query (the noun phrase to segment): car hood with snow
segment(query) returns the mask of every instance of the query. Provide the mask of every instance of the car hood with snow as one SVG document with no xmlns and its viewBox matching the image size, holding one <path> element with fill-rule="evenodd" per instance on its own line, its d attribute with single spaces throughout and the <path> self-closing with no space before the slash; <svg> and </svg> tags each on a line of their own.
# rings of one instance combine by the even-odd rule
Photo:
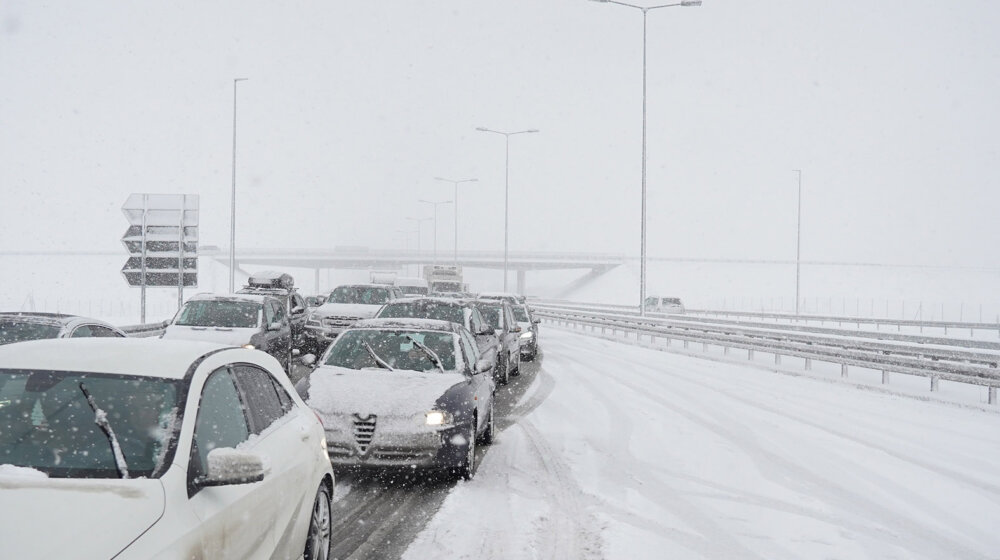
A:
<svg viewBox="0 0 1000 560">
<path fill-rule="evenodd" d="M 0 468 L 0 492 L 3 496 L 3 511 L 9 514 L 0 519 L 3 537 L 3 558 L 57 558 L 69 556 L 76 558 L 110 558 L 115 556 L 160 519 L 164 510 L 164 491 L 158 479 L 81 479 L 49 478 L 40 471 L 3 464 Z M 43 527 L 52 528 L 41 535 L 38 529 Z"/>
<path fill-rule="evenodd" d="M 334 366 L 320 366 L 310 376 L 308 405 L 322 416 L 331 417 L 344 414 L 375 415 L 380 417 L 420 415 L 419 419 L 422 424 L 424 413 L 437 407 L 439 402 L 452 387 L 466 383 L 468 378 L 459 372 L 423 372 L 400 370 L 366 369 L 358 370 Z"/>
<path fill-rule="evenodd" d="M 198 340 L 236 346 L 241 346 L 249 343 L 252 336 L 258 332 L 258 328 L 203 327 L 199 326 L 168 325 L 162 338 L 169 339 Z"/>
<path fill-rule="evenodd" d="M 377 312 L 381 309 L 382 304 L 359 304 L 337 303 L 327 303 L 312 311 L 311 318 L 316 319 L 322 319 L 328 317 L 351 317 L 364 319 L 374 317 Z"/>
</svg>

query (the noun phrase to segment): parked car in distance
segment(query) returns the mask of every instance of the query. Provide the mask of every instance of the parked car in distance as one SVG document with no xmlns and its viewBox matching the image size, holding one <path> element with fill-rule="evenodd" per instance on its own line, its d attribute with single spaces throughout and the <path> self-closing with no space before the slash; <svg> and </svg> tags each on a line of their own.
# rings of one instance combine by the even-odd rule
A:
<svg viewBox="0 0 1000 560">
<path fill-rule="evenodd" d="M 128 336 L 122 331 L 113 325 L 95 319 L 65 314 L 34 312 L 10 312 L 0 314 L 0 345 L 31 340 L 61 338 L 99 337 L 110 338 L 120 338 Z"/>
<path fill-rule="evenodd" d="M 495 433 L 494 410 L 494 383 L 488 372 L 491 365 L 485 360 L 474 362 L 474 347 L 469 333 L 457 323 L 423 319 L 372 319 L 360 321 L 340 335 L 325 353 L 319 366 L 296 384 L 296 389 L 321 418 L 325 428 L 330 461 L 339 467 L 395 467 L 449 469 L 467 480 L 474 475 L 476 443 L 492 443 Z"/>
<path fill-rule="evenodd" d="M 473 336 L 477 353 L 477 362 L 480 357 L 485 358 L 495 367 L 497 363 L 499 352 L 499 341 L 493 329 L 483 318 L 478 309 L 472 302 L 454 299 L 422 297 L 424 298 L 406 298 L 389 303 L 382 307 L 375 318 L 400 318 L 433 319 L 453 322 L 466 328 Z"/>
<path fill-rule="evenodd" d="M 290 325 L 292 336 L 292 349 L 301 349 L 306 346 L 305 335 L 305 326 L 307 319 L 307 303 L 294 287 L 294 278 L 288 274 L 274 271 L 263 271 L 249 276 L 248 285 L 236 292 L 238 294 L 268 295 L 280 299 L 285 309 L 284 314 Z"/>
<path fill-rule="evenodd" d="M 494 376 L 498 384 L 504 385 L 508 383 L 510 375 L 516 376 L 520 374 L 521 353 L 519 340 L 521 329 L 517 324 L 510 305 L 507 301 L 500 299 L 479 299 L 471 301 L 476 307 L 488 325 L 493 328 L 499 343 L 497 366 L 494 370 Z"/>
<path fill-rule="evenodd" d="M 519 336 L 521 357 L 530 360 L 534 360 L 537 355 L 539 346 L 539 326 L 541 319 L 533 315 L 529 307 L 524 304 L 519 304 L 512 307 L 514 318 L 522 329 Z"/>
<path fill-rule="evenodd" d="M 123 340 L 77 339 L 34 341 L 0 347 L 0 475 L 3 552 L 4 558 L 114 558 L 118 559 L 179 558 L 245 559 L 252 558 L 325 558 L 330 554 L 332 471 L 325 448 L 325 435 L 319 420 L 296 393 L 275 359 L 260 352 L 203 342 L 128 338 Z"/>
<path fill-rule="evenodd" d="M 308 296 L 305 298 L 307 307 L 311 309 L 323 305 L 326 301 L 328 294 L 317 294 L 319 295 Z"/>
<path fill-rule="evenodd" d="M 476 296 L 480 299 L 503 300 L 508 302 L 512 306 L 523 304 L 526 302 L 525 296 L 513 293 L 503 292 L 483 292 Z"/>
<path fill-rule="evenodd" d="M 415 277 L 397 277 L 393 283 L 399 288 L 404 297 L 419 297 L 429 295 L 429 285 L 426 279 Z"/>
<path fill-rule="evenodd" d="M 670 297 L 648 296 L 644 302 L 644 307 L 647 312 L 665 313 L 681 314 L 685 313 L 685 308 L 680 298 Z"/>
<path fill-rule="evenodd" d="M 292 362 L 291 327 L 285 315 L 285 307 L 280 299 L 267 295 L 234 294 L 230 295 L 199 294 L 190 298 L 167 326 L 161 338 L 168 339 L 199 340 L 263 351 L 275 357 L 288 372 Z"/>
<path fill-rule="evenodd" d="M 348 284 L 339 286 L 331 291 L 325 303 L 311 312 L 306 324 L 306 345 L 309 352 L 320 355 L 339 334 L 359 320 L 373 317 L 384 304 L 403 298 L 402 293 L 396 286 L 373 284 Z"/>
</svg>

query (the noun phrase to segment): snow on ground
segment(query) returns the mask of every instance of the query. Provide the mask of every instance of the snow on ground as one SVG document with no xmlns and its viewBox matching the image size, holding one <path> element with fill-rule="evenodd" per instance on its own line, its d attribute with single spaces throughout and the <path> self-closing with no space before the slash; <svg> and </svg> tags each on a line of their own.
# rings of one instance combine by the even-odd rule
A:
<svg viewBox="0 0 1000 560">
<path fill-rule="evenodd" d="M 543 335 L 544 358 L 534 387 L 516 409 L 470 482 L 459 484 L 405 554 L 405 559 L 444 558 L 546 559 L 625 558 L 799 559 L 820 558 L 1000 558 L 1000 413 L 860 389 L 853 386 L 686 357 L 547 328 Z"/>
</svg>

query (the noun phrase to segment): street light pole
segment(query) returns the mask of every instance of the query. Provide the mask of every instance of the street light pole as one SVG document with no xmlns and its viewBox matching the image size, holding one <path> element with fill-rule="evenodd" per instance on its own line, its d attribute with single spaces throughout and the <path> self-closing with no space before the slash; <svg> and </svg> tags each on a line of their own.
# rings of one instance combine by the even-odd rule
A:
<svg viewBox="0 0 1000 560">
<path fill-rule="evenodd" d="M 590 0 L 595 2 L 615 4 L 641 10 L 643 15 L 642 68 L 642 149 L 641 176 L 641 245 L 640 268 L 640 285 L 639 308 L 640 316 L 645 316 L 646 282 L 647 268 L 646 231 L 647 205 L 646 201 L 647 169 L 647 15 L 650 10 L 678 6 L 701 6 L 701 0 L 687 0 L 677 3 L 647 7 L 639 6 L 613 0 Z"/>
<path fill-rule="evenodd" d="M 509 140 L 511 135 L 540 132 L 536 129 L 531 129 L 512 132 L 504 132 L 490 129 L 483 127 L 476 127 L 477 131 L 499 134 L 505 136 L 505 201 L 504 224 L 504 266 L 503 291 L 508 292 L 508 276 L 509 232 Z"/>
<path fill-rule="evenodd" d="M 419 218 L 407 217 L 406 219 L 416 222 L 417 228 L 417 254 L 419 259 L 421 255 L 421 247 L 422 227 L 422 223 L 432 219 L 429 217 Z M 421 271 L 419 262 L 418 260 L 417 267 L 417 275 L 419 276 Z"/>
<path fill-rule="evenodd" d="M 800 297 L 800 274 L 801 222 L 802 180 L 802 171 L 799 169 L 794 169 L 798 176 L 798 199 L 797 222 L 796 266 L 795 314 L 799 315 Z"/>
<path fill-rule="evenodd" d="M 459 230 L 458 223 L 458 184 L 466 182 L 476 182 L 479 180 L 475 178 L 456 180 L 438 177 L 433 178 L 436 180 L 453 183 L 454 187 L 454 219 L 455 223 L 454 236 L 454 263 L 456 267 L 458 264 L 458 234 Z"/>
<path fill-rule="evenodd" d="M 417 202 L 431 204 L 433 208 L 433 264 L 437 265 L 437 209 L 440 204 L 451 204 L 453 201 L 432 201 L 421 199 Z"/>
<path fill-rule="evenodd" d="M 233 142 L 232 165 L 231 213 L 231 223 L 229 259 L 229 293 L 235 292 L 235 233 L 236 211 L 236 148 L 237 100 L 237 84 L 241 81 L 245 81 L 249 78 L 237 78 L 233 80 L 234 101 L 233 106 Z"/>
</svg>

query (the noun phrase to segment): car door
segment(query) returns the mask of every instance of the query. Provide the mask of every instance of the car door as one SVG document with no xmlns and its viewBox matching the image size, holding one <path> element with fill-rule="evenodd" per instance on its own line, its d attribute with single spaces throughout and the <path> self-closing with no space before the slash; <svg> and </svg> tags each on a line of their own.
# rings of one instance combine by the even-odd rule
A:
<svg viewBox="0 0 1000 560">
<path fill-rule="evenodd" d="M 482 357 L 486 357 L 496 364 L 497 356 L 497 349 L 498 341 L 496 336 L 486 323 L 478 309 L 474 306 L 470 306 L 470 316 L 469 320 L 471 332 L 479 352 Z"/>
<path fill-rule="evenodd" d="M 267 329 L 265 336 L 268 342 L 268 353 L 275 357 L 279 362 L 283 364 L 290 359 L 291 339 L 291 328 L 283 305 L 276 300 L 268 300 L 265 305 L 272 308 L 273 321 L 282 325 L 276 330 L 270 330 L 270 323 L 268 323 Z"/>
<path fill-rule="evenodd" d="M 476 372 L 475 364 L 477 359 L 477 352 L 469 335 L 463 331 L 460 336 L 460 344 L 467 370 L 466 373 L 471 376 L 473 392 L 479 422 L 476 428 L 477 434 L 487 420 L 494 391 L 493 376 L 486 372 Z"/>
<path fill-rule="evenodd" d="M 296 557 L 301 551 L 302 543 L 296 539 L 306 532 L 301 526 L 307 516 L 300 514 L 304 508 L 311 508 L 316 488 L 310 481 L 311 466 L 316 453 L 309 447 L 317 442 L 311 437 L 310 420 L 265 369 L 251 364 L 238 364 L 232 367 L 237 386 L 249 413 L 251 434 L 256 436 L 243 448 L 262 457 L 270 470 L 261 485 L 268 508 L 257 514 L 266 517 L 267 526 L 272 527 L 276 539 L 274 557 Z"/>
<path fill-rule="evenodd" d="M 505 302 L 502 307 L 503 327 L 503 335 L 505 338 L 505 345 L 510 353 L 510 363 L 516 363 L 520 349 L 519 333 L 515 332 L 517 325 L 509 305 Z"/>
<path fill-rule="evenodd" d="M 217 559 L 243 559 L 270 558 L 274 542 L 266 493 L 262 489 L 267 478 L 260 482 L 198 488 L 194 483 L 195 479 L 206 474 L 208 453 L 215 448 L 234 448 L 247 441 L 251 432 L 245 406 L 237 389 L 229 366 L 217 369 L 208 376 L 201 392 L 188 466 L 189 506 L 200 521 L 197 531 L 202 557 Z"/>
<path fill-rule="evenodd" d="M 303 335 L 307 318 L 307 303 L 303 297 L 296 292 L 292 292 L 289 297 L 289 310 L 291 333 L 294 348 L 298 348 L 302 346 L 303 342 Z"/>
</svg>

